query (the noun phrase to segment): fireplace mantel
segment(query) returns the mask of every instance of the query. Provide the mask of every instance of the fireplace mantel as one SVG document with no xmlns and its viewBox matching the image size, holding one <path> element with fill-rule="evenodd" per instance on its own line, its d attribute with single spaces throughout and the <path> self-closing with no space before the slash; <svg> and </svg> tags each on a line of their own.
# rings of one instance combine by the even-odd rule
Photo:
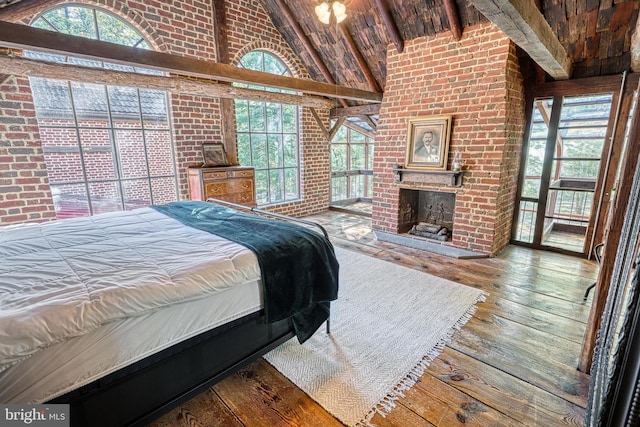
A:
<svg viewBox="0 0 640 427">
<path fill-rule="evenodd" d="M 412 182 L 434 184 L 442 184 L 453 187 L 461 187 L 465 171 L 449 171 L 431 170 L 407 169 L 399 165 L 393 166 L 394 180 L 395 183 L 408 182 Z"/>
</svg>

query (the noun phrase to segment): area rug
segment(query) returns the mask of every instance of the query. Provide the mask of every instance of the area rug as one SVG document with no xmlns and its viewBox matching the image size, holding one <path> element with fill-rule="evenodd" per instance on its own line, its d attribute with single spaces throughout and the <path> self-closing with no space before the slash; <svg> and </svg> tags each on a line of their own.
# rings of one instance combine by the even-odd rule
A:
<svg viewBox="0 0 640 427">
<path fill-rule="evenodd" d="M 390 412 L 398 398 L 416 382 L 431 361 L 440 353 L 455 331 L 470 319 L 475 311 L 475 304 L 484 300 L 485 294 L 481 291 L 414 270 L 336 247 L 336 252 L 340 265 L 339 299 L 332 304 L 331 321 L 331 334 L 327 335 L 323 327 L 302 345 L 292 339 L 266 355 L 265 359 L 335 417 L 349 426 L 371 425 L 371 419 L 377 412 L 384 416 Z"/>
</svg>

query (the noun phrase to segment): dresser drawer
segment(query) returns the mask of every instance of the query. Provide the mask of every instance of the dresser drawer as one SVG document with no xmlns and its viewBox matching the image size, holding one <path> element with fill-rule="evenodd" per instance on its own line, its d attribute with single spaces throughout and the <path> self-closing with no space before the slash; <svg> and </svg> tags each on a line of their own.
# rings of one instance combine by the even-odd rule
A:
<svg viewBox="0 0 640 427">
<path fill-rule="evenodd" d="M 253 192 L 253 179 L 234 179 L 227 181 L 228 187 L 228 193 L 252 192 Z"/>
<path fill-rule="evenodd" d="M 225 181 L 220 181 L 204 182 L 205 198 L 225 196 L 236 193 L 248 193 L 253 194 L 253 181 L 250 179 L 232 179 Z"/>
<path fill-rule="evenodd" d="M 212 171 L 210 172 L 204 172 L 202 173 L 203 177 L 204 180 L 211 179 L 217 179 L 226 178 L 227 176 L 227 172 L 223 171 Z"/>
<path fill-rule="evenodd" d="M 253 170 L 238 170 L 234 171 L 228 171 L 226 175 L 230 178 L 241 177 L 253 177 L 254 175 Z"/>
</svg>

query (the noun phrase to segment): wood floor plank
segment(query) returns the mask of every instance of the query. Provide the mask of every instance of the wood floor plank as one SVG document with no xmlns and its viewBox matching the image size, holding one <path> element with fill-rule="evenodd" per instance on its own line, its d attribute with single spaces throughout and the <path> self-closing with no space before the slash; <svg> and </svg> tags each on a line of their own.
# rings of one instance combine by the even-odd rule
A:
<svg viewBox="0 0 640 427">
<path fill-rule="evenodd" d="M 455 334 L 449 346 L 482 362 L 508 373 L 513 376 L 536 386 L 566 400 L 582 407 L 586 407 L 586 401 L 589 383 L 589 376 L 580 372 L 576 369 L 552 360 L 546 360 L 522 348 L 524 346 L 516 346 L 503 342 L 499 332 L 488 331 L 473 327 L 473 319 L 466 326 Z M 500 336 L 500 340 L 496 340 L 496 335 Z"/>
<path fill-rule="evenodd" d="M 380 414 L 376 414 L 371 421 L 372 424 L 378 427 L 396 427 L 400 426 L 423 427 L 433 427 L 434 425 L 405 406 L 402 403 L 398 402 L 391 412 L 384 417 Z"/>
<path fill-rule="evenodd" d="M 260 359 L 214 386 L 215 392 L 240 420 L 246 427 L 274 427 L 279 426 L 286 427 L 321 427 L 342 426 L 343 424 L 330 415 L 321 407 L 264 360 Z"/>
<path fill-rule="evenodd" d="M 544 331 L 559 337 L 581 344 L 583 338 L 585 327 L 584 323 L 561 316 L 539 310 L 529 307 L 501 298 L 488 299 L 486 303 L 479 305 L 478 312 L 489 311 L 491 314 L 505 318 L 540 331 Z"/>
<path fill-rule="evenodd" d="M 480 330 L 493 332 L 492 336 L 499 334 L 502 342 L 509 344 L 527 351 L 531 355 L 548 360 L 553 360 L 568 366 L 573 367 L 577 366 L 577 357 L 581 349 L 580 343 L 573 342 L 556 336 L 548 332 L 538 330 L 487 312 L 480 304 L 472 322 L 469 324 L 469 328 L 476 330 Z"/>
<path fill-rule="evenodd" d="M 150 424 L 151 427 L 187 427 L 212 426 L 240 427 L 244 426 L 211 388 L 204 392 Z"/>
<path fill-rule="evenodd" d="M 471 396 L 501 412 L 519 420 L 527 426 L 583 426 L 584 409 L 567 401 L 506 373 L 450 348 L 446 348 L 440 356 L 431 363 L 425 375 L 432 375 L 461 391 Z"/>
<path fill-rule="evenodd" d="M 524 426 L 521 422 L 509 417 L 472 397 L 459 391 L 442 381 L 430 375 L 425 375 L 406 393 L 406 400 L 403 404 L 436 426 L 450 427 L 457 426 Z"/>
</svg>

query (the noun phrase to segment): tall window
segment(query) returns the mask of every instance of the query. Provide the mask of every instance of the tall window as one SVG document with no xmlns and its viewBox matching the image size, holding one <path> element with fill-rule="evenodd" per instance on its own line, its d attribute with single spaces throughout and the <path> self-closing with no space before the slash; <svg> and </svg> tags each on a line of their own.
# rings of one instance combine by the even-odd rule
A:
<svg viewBox="0 0 640 427">
<path fill-rule="evenodd" d="M 554 98 L 535 98 L 533 107 L 520 196 L 517 223 L 513 236 L 514 241 L 533 245 L 534 247 L 555 248 L 586 254 L 591 252 L 593 226 L 598 208 L 597 180 L 602 166 L 602 159 L 609 133 L 611 106 L 613 97 L 610 93 L 576 96 L 558 96 Z"/>
<path fill-rule="evenodd" d="M 355 201 L 362 199 L 371 199 L 373 192 L 373 181 L 372 177 L 373 161 L 373 138 L 346 126 L 342 126 L 333 138 L 331 146 L 331 181 L 332 201 L 340 201 L 344 200 Z"/>
<path fill-rule="evenodd" d="M 91 215 L 111 211 L 127 210 L 155 203 L 162 203 L 178 199 L 173 145 L 166 92 L 151 90 L 64 81 L 41 78 L 30 78 L 31 85 L 46 165 L 57 218 Z M 66 5 L 49 10 L 37 18 L 32 25 L 39 28 L 145 49 L 152 48 L 138 31 L 124 21 L 109 13 L 95 8 L 77 5 Z M 24 52 L 27 57 L 90 67 L 159 74 L 155 71 L 71 57 L 30 52 Z"/>
<path fill-rule="evenodd" d="M 262 205 L 300 199 L 299 180 L 298 107 L 294 105 L 255 101 L 235 100 L 239 164 L 255 167 L 256 192 L 257 204 Z M 292 76 L 290 72 L 282 61 L 272 54 L 264 51 L 252 51 L 244 56 L 240 62 L 239 67 L 287 76 Z M 269 91 L 292 93 L 293 92 L 269 88 Z M 244 87 L 262 88 L 253 85 Z"/>
</svg>

